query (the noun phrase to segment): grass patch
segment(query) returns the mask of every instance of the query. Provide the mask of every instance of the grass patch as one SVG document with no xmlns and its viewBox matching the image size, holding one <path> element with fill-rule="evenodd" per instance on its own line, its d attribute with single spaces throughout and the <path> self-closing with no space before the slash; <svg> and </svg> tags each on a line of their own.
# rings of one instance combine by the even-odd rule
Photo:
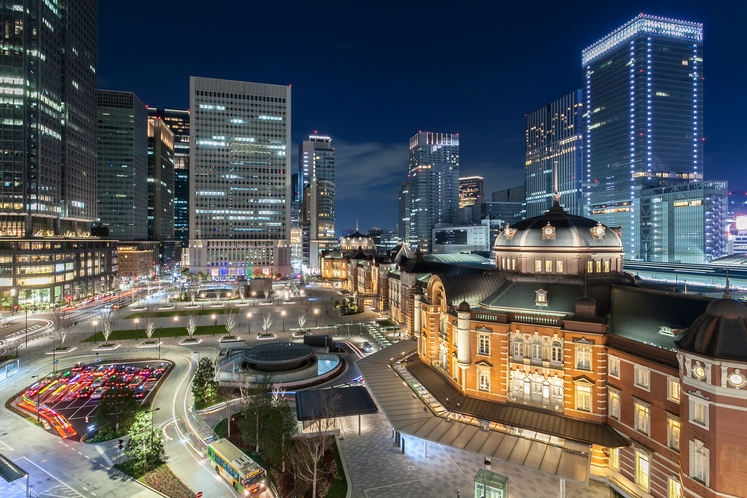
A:
<svg viewBox="0 0 747 498">
<path fill-rule="evenodd" d="M 206 399 L 201 402 L 195 401 L 195 409 L 200 410 L 226 401 L 226 397 L 220 394 L 216 394 Z"/>
<path fill-rule="evenodd" d="M 332 446 L 336 467 L 336 476 L 332 481 L 326 497 L 329 498 L 345 498 L 347 494 L 347 480 L 345 474 L 336 440 L 335 440 Z"/>
<path fill-rule="evenodd" d="M 179 316 L 187 316 L 192 313 L 198 316 L 214 315 L 212 314 L 220 315 L 224 314 L 227 310 L 236 308 L 230 307 L 230 304 L 239 304 L 237 303 L 228 303 L 228 306 L 221 308 L 210 308 L 208 304 L 204 309 L 200 308 L 196 309 L 192 309 L 164 310 L 160 311 L 154 310 L 152 312 L 156 318 L 161 318 Z M 124 318 L 126 319 L 145 318 L 146 312 L 135 312 Z"/>
<path fill-rule="evenodd" d="M 142 328 L 135 330 L 120 330 L 112 331 L 109 337 L 109 343 L 127 340 L 140 340 L 145 341 L 147 338 L 144 330 Z M 168 328 L 158 328 L 153 332 L 152 339 L 185 336 L 189 336 L 185 327 L 170 327 Z M 198 326 L 195 332 L 194 336 L 207 335 L 211 335 L 222 336 L 226 334 L 226 328 L 222 325 L 208 325 L 204 326 Z M 86 338 L 83 342 L 94 342 L 94 340 L 104 342 L 102 332 L 99 332 Z"/>
<path fill-rule="evenodd" d="M 151 470 L 143 471 L 142 467 L 136 467 L 129 462 L 114 466 L 119 470 L 144 483 L 163 494 L 172 498 L 194 498 L 195 493 L 182 482 L 169 468 L 166 464 L 162 464 Z"/>
<path fill-rule="evenodd" d="M 376 322 L 379 326 L 384 327 L 397 327 L 397 325 L 393 323 L 389 320 L 388 319 L 385 319 L 381 320 L 376 320 Z"/>
</svg>

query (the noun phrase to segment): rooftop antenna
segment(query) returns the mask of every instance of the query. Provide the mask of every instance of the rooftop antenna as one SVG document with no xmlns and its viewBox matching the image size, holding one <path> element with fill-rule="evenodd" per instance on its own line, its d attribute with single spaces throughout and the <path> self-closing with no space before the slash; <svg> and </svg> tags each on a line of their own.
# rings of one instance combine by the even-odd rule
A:
<svg viewBox="0 0 747 498">
<path fill-rule="evenodd" d="M 729 278 L 728 269 L 726 269 L 726 280 L 725 291 L 723 297 L 728 299 L 732 297 L 731 295 L 729 283 Z"/>
<path fill-rule="evenodd" d="M 358 219 L 356 219 L 356 232 L 359 232 L 358 223 Z"/>
</svg>

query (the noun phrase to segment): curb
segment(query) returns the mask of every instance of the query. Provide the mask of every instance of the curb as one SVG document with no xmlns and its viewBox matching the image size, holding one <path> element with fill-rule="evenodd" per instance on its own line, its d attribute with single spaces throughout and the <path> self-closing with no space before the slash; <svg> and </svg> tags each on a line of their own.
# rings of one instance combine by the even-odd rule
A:
<svg viewBox="0 0 747 498">
<path fill-rule="evenodd" d="M 352 483 L 346 460 L 344 453 L 341 448 L 339 436 L 335 436 L 336 442 L 338 449 L 338 451 L 345 475 L 346 476 L 347 488 L 346 498 L 350 498 L 352 493 Z"/>
</svg>

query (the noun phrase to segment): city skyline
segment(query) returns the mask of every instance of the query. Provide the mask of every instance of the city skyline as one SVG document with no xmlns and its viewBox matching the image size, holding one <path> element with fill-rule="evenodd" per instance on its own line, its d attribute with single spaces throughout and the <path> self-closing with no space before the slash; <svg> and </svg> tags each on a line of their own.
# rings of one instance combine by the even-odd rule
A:
<svg viewBox="0 0 747 498">
<path fill-rule="evenodd" d="M 190 75 L 293 85 L 295 103 L 291 162 L 297 164 L 296 146 L 315 129 L 336 137 L 337 162 L 344 173 L 338 179 L 338 232 L 354 226 L 356 217 L 361 227 L 394 225 L 397 212 L 397 191 L 404 179 L 400 173 L 407 160 L 406 139 L 420 130 L 455 130 L 462 138 L 462 175 L 484 175 L 487 193 L 521 184 L 524 172 L 524 115 L 581 86 L 581 51 L 640 13 L 703 23 L 706 78 L 704 108 L 704 157 L 705 179 L 726 179 L 735 190 L 747 188 L 747 182 L 736 170 L 745 162 L 738 145 L 743 127 L 737 117 L 745 104 L 736 99 L 738 84 L 746 70 L 729 62 L 746 18 L 744 5 L 725 5 L 717 9 L 692 2 L 637 2 L 626 5 L 595 5 L 588 1 L 571 10 L 547 2 L 541 16 L 535 7 L 519 6 L 500 15 L 491 6 L 466 6 L 449 13 L 454 29 L 445 31 L 434 53 L 423 49 L 423 56 L 453 61 L 453 69 L 446 72 L 409 62 L 419 45 L 419 33 L 443 11 L 437 8 L 422 9 L 423 21 L 413 26 L 409 21 L 418 9 L 396 7 L 374 11 L 349 5 L 311 11 L 302 5 L 287 11 L 289 35 L 252 58 L 252 65 L 237 64 L 245 57 L 232 49 L 233 19 L 241 19 L 242 6 L 238 2 L 204 18 L 208 24 L 226 11 L 235 13 L 222 21 L 230 24 L 221 30 L 226 49 L 210 54 L 203 48 L 186 44 L 166 64 L 164 77 L 156 84 L 145 78 L 151 62 L 138 56 L 143 39 L 123 47 L 119 42 L 139 2 L 123 18 L 107 5 L 101 7 L 100 87 L 135 92 L 150 106 L 188 107 L 188 79 Z M 307 49 L 297 50 L 316 16 L 323 16 L 330 29 L 314 35 L 310 47 L 327 55 L 329 72 L 303 71 L 318 59 L 306 57 Z M 152 34 L 158 39 L 174 39 L 178 27 L 194 21 L 193 10 L 187 1 L 181 9 L 151 8 L 173 20 Z M 272 19 L 276 11 L 254 6 L 251 16 Z M 272 22 L 257 25 L 256 36 L 270 35 Z M 557 26 L 574 26 L 572 30 L 563 29 L 559 44 Z M 531 32 L 520 28 L 532 24 Z"/>
</svg>

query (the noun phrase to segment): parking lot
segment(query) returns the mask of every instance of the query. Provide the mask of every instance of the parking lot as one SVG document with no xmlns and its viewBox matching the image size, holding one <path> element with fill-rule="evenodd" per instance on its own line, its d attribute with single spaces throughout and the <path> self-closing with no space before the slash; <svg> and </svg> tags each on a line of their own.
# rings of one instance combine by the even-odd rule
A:
<svg viewBox="0 0 747 498">
<path fill-rule="evenodd" d="M 28 388 L 16 401 L 18 407 L 43 419 L 63 438 L 75 438 L 87 432 L 101 399 L 109 394 L 119 397 L 130 396 L 144 403 L 171 366 L 169 362 L 142 361 L 137 362 L 98 364 L 77 364 L 72 369 L 50 374 Z"/>
</svg>

